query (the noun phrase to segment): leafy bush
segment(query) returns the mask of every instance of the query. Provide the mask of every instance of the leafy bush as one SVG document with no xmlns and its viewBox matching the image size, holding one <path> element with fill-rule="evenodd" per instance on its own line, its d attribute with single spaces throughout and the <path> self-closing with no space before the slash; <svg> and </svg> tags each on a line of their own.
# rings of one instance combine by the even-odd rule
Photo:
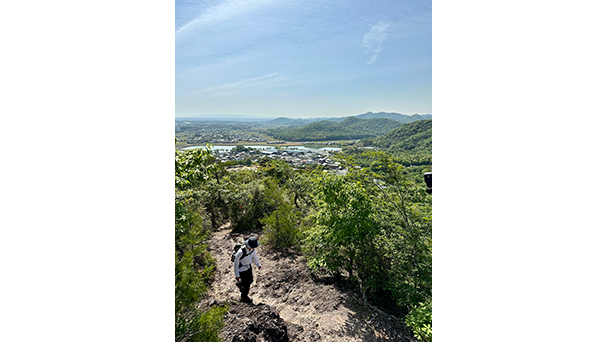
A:
<svg viewBox="0 0 608 342">
<path fill-rule="evenodd" d="M 359 171 L 350 169 L 346 176 L 326 175 L 319 177 L 314 193 L 318 203 L 318 210 L 313 217 L 315 225 L 307 230 L 304 249 L 310 267 L 314 272 L 340 274 L 345 272 L 353 279 L 358 281 L 369 300 L 398 316 L 406 315 L 417 303 L 430 301 L 432 285 L 431 199 L 422 186 L 408 179 L 401 166 L 386 154 L 377 152 L 368 154 L 375 166 L 374 170 L 363 168 Z"/>
<path fill-rule="evenodd" d="M 286 192 L 280 188 L 277 182 L 272 178 L 269 177 L 264 180 L 264 197 L 266 202 L 270 204 L 272 208 L 272 212 L 267 215 L 262 219 L 258 220 L 264 225 L 264 238 L 262 242 L 266 243 L 275 248 L 285 248 L 293 246 L 299 239 L 300 235 L 296 225 L 296 218 L 294 212 L 294 208 Z"/>
<path fill-rule="evenodd" d="M 417 307 L 413 309 L 410 313 L 405 319 L 406 324 L 412 329 L 414 335 L 419 341 L 424 342 L 432 342 L 432 305 L 430 301 L 425 303 L 420 303 Z"/>
<path fill-rule="evenodd" d="M 176 326 L 175 335 L 176 341 L 219 341 L 218 334 L 223 324 L 222 316 L 224 311 L 215 308 L 205 312 L 196 309 L 196 305 L 207 292 L 206 284 L 212 277 L 214 266 L 214 261 L 207 250 L 207 246 L 202 242 L 206 236 L 206 231 L 205 227 L 209 227 L 209 220 L 187 209 L 184 204 L 176 201 L 175 220 L 176 239 L 175 262 L 175 322 Z"/>
<path fill-rule="evenodd" d="M 373 207 L 372 200 L 366 193 L 360 182 L 353 182 L 344 177 L 327 174 L 318 179 L 318 190 L 319 210 L 314 218 L 317 225 L 307 231 L 305 252 L 307 253 L 309 266 L 314 270 L 320 272 L 329 271 L 335 274 L 339 274 L 343 271 L 347 272 L 350 278 L 356 269 L 360 275 L 370 270 L 376 262 L 373 251 L 374 242 L 377 231 L 372 211 Z"/>
<path fill-rule="evenodd" d="M 248 183 L 240 184 L 231 184 L 234 186 L 226 194 L 226 200 L 230 209 L 230 220 L 234 231 L 239 232 L 262 229 L 262 224 L 259 220 L 272 210 L 270 204 L 265 200 L 264 193 L 264 186 L 260 181 L 256 180 Z"/>
<path fill-rule="evenodd" d="M 211 308 L 205 312 L 197 312 L 191 311 L 189 316 L 183 317 L 185 316 L 177 317 L 176 319 L 175 342 L 221 342 L 219 334 L 224 325 L 223 316 L 228 310 L 228 305 L 223 306 L 215 307 Z"/>
<path fill-rule="evenodd" d="M 215 167 L 209 165 L 210 148 L 183 152 L 176 151 L 175 160 L 175 260 L 175 340 L 181 342 L 190 342 L 207 341 L 220 342 L 219 333 L 223 325 L 223 315 L 228 308 L 223 307 L 213 308 L 203 313 L 196 305 L 206 293 L 206 284 L 212 277 L 215 261 L 211 258 L 204 241 L 211 229 L 211 221 L 206 211 L 196 204 L 203 196 L 196 190 L 198 186 L 206 183 L 210 175 L 214 174 Z"/>
</svg>

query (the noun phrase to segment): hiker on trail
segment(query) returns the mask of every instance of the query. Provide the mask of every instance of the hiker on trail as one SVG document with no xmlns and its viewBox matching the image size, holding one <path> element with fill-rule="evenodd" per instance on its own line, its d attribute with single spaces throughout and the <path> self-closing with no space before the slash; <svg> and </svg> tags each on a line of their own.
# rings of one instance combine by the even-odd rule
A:
<svg viewBox="0 0 608 342">
<path fill-rule="evenodd" d="M 237 282 L 237 287 L 239 287 L 241 294 L 241 301 L 247 303 L 251 303 L 252 301 L 248 296 L 251 284 L 253 283 L 253 275 L 251 265 L 254 261 L 259 270 L 261 267 L 256 249 L 259 245 L 257 238 L 252 236 L 244 243 L 244 247 L 239 249 L 234 258 L 234 270 Z"/>
</svg>

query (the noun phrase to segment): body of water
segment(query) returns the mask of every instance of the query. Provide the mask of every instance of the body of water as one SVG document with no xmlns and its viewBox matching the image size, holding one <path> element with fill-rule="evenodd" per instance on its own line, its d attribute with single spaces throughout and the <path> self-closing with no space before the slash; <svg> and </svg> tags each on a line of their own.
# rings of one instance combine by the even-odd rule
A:
<svg viewBox="0 0 608 342">
<path fill-rule="evenodd" d="M 285 148 L 290 149 L 307 150 L 311 150 L 316 151 L 314 150 L 331 151 L 339 151 L 342 149 L 338 147 L 309 147 L 298 145 L 295 146 L 288 146 Z"/>
<path fill-rule="evenodd" d="M 236 147 L 236 145 L 227 145 L 223 146 L 219 145 L 211 145 L 211 149 L 214 151 L 229 151 Z M 252 148 L 260 150 L 269 149 L 273 149 L 274 147 L 273 146 L 263 145 L 244 145 L 244 147 L 248 148 Z M 182 149 L 186 150 L 200 148 L 205 148 L 205 146 L 190 146 Z"/>
<path fill-rule="evenodd" d="M 285 148 L 290 149 L 306 150 L 315 151 L 340 151 L 342 148 L 334 147 L 321 147 L 317 148 L 313 147 L 307 147 L 299 145 L 294 146 L 288 146 Z M 236 145 L 228 145 L 224 146 L 216 145 L 211 146 L 212 151 L 229 151 L 236 147 Z M 272 149 L 276 149 L 275 147 L 267 145 L 245 145 L 243 147 L 256 149 L 261 150 Z M 198 148 L 203 148 L 206 146 L 191 146 L 182 149 L 186 150 Z"/>
</svg>

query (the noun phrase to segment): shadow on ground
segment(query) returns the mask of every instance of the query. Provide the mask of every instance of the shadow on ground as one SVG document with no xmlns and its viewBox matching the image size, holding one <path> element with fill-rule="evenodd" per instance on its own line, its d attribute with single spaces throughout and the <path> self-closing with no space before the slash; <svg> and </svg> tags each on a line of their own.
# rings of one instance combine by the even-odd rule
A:
<svg viewBox="0 0 608 342">
<path fill-rule="evenodd" d="M 225 317 L 225 325 L 220 335 L 223 342 L 284 341 L 309 342 L 317 341 L 390 342 L 411 341 L 405 324 L 389 315 L 369 308 L 360 299 L 360 294 L 345 281 L 330 277 L 321 277 L 312 275 L 302 255 L 292 251 L 273 251 L 261 246 L 258 251 L 262 266 L 261 270 L 254 269 L 254 283 L 251 288 L 250 296 L 254 301 L 251 305 L 237 301 L 240 296 L 236 286 L 230 258 L 233 246 L 238 239 L 246 238 L 249 234 L 235 234 L 226 228 L 214 233 L 209 242 L 209 249 L 216 262 L 216 269 L 214 281 L 210 286 L 208 297 L 200 303 L 201 307 L 225 304 L 230 304 L 230 310 Z"/>
</svg>

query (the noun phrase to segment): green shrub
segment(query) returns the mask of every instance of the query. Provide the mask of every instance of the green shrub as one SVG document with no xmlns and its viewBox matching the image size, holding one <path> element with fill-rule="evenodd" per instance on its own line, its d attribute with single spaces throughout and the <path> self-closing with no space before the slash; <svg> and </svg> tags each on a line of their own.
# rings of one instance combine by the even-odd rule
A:
<svg viewBox="0 0 608 342">
<path fill-rule="evenodd" d="M 224 325 L 223 318 L 224 314 L 228 311 L 228 305 L 223 305 L 225 306 L 214 307 L 204 312 L 192 312 L 191 315 L 180 316 L 176 317 L 175 342 L 221 342 L 219 334 Z"/>
<path fill-rule="evenodd" d="M 205 193 L 195 190 L 202 185 L 206 184 L 210 176 L 215 176 L 218 185 L 222 170 L 211 164 L 213 160 L 210 154 L 211 151 L 209 145 L 206 150 L 200 149 L 182 152 L 176 150 L 175 159 L 175 275 L 175 340 L 181 342 L 194 342 L 203 341 L 220 342 L 219 333 L 223 326 L 223 317 L 228 307 L 220 307 L 212 308 L 204 312 L 197 308 L 197 304 L 206 293 L 206 283 L 212 279 L 215 264 L 204 242 L 211 230 L 216 219 L 211 211 L 211 218 L 198 202 L 207 198 L 217 198 L 217 203 L 222 200 L 217 196 L 205 196 Z"/>
<path fill-rule="evenodd" d="M 277 181 L 269 177 L 264 180 L 264 195 L 265 201 L 271 205 L 272 211 L 259 221 L 264 227 L 264 236 L 262 243 L 267 244 L 276 249 L 286 248 L 294 246 L 300 238 L 300 234 L 296 222 L 296 217 L 293 206 L 286 191 L 282 190 Z"/>
<path fill-rule="evenodd" d="M 227 200 L 230 211 L 230 219 L 232 227 L 235 232 L 251 231 L 261 229 L 263 225 L 259 220 L 269 213 L 272 209 L 269 203 L 265 200 L 264 193 L 264 187 L 262 183 L 256 180 L 248 183 L 233 187 L 226 195 Z"/>
<path fill-rule="evenodd" d="M 406 324 L 412 329 L 414 335 L 419 341 L 424 342 L 432 342 L 432 305 L 429 301 L 425 303 L 420 303 L 417 307 L 413 309 L 410 313 L 405 319 Z"/>
</svg>

